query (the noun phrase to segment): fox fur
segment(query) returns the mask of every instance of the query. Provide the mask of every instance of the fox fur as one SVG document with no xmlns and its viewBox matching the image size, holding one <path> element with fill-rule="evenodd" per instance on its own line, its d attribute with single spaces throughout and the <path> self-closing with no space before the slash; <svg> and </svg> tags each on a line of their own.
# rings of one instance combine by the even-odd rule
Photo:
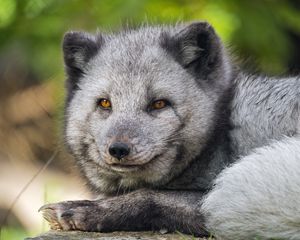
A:
<svg viewBox="0 0 300 240">
<path fill-rule="evenodd" d="M 41 208 L 52 228 L 65 230 L 106 231 L 125 230 L 129 231 L 166 229 L 202 236 L 212 233 L 219 239 L 247 239 L 262 238 L 300 239 L 300 90 L 300 77 L 272 78 L 246 74 L 233 62 L 213 28 L 206 21 L 170 26 L 144 26 L 137 29 L 127 29 L 114 33 L 98 33 L 94 35 L 82 32 L 69 32 L 64 36 L 63 49 L 67 76 L 66 87 L 67 94 L 65 113 L 65 141 L 87 183 L 94 194 L 102 197 L 96 200 L 72 201 L 46 205 Z M 110 107 L 104 108 L 98 105 L 103 100 L 110 102 Z M 158 109 L 152 106 L 159 100 L 164 106 Z"/>
</svg>

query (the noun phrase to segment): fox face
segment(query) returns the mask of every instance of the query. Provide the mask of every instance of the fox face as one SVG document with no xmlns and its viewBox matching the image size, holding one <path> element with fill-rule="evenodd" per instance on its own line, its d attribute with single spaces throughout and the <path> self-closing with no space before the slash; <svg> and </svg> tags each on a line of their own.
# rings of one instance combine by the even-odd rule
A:
<svg viewBox="0 0 300 240">
<path fill-rule="evenodd" d="M 64 56 L 67 75 L 67 94 L 65 124 L 65 140 L 82 172 L 95 192 L 111 193 L 124 189 L 133 189 L 146 186 L 159 186 L 165 184 L 182 172 L 190 162 L 200 154 L 213 130 L 216 104 L 229 82 L 230 74 L 219 38 L 208 24 L 203 22 L 171 27 L 145 27 L 135 30 L 126 30 L 119 33 L 92 35 L 80 32 L 66 33 L 63 44 Z"/>
</svg>

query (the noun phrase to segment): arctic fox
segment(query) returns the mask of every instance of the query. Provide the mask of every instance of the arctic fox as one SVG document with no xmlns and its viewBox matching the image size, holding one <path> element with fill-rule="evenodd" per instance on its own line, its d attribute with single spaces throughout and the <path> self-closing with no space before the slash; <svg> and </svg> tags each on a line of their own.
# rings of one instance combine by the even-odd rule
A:
<svg viewBox="0 0 300 240">
<path fill-rule="evenodd" d="M 66 84 L 67 93 L 65 113 L 65 139 L 68 147 L 92 191 L 102 197 L 98 200 L 71 201 L 45 205 L 41 210 L 53 229 L 94 231 L 137 230 L 158 230 L 162 228 L 202 236 L 212 234 L 222 239 L 280 238 L 285 239 L 300 239 L 300 119 L 300 77 L 274 78 L 246 75 L 233 64 L 214 29 L 206 22 L 189 23 L 172 26 L 146 26 L 136 29 L 126 29 L 119 32 L 93 35 L 81 32 L 70 32 L 65 35 L 63 42 L 64 59 L 68 78 Z"/>
</svg>

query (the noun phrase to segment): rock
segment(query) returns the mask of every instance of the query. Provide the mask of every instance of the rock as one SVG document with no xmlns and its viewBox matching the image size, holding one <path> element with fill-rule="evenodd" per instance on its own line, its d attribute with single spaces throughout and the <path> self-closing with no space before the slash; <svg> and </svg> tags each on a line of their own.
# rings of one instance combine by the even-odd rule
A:
<svg viewBox="0 0 300 240">
<path fill-rule="evenodd" d="M 155 232 L 123 232 L 101 233 L 92 232 L 70 231 L 56 231 L 50 230 L 50 231 L 40 235 L 40 236 L 29 238 L 24 239 L 27 240 L 200 240 L 205 238 L 197 238 L 189 235 L 185 235 L 180 233 L 167 234 L 163 234 Z"/>
</svg>

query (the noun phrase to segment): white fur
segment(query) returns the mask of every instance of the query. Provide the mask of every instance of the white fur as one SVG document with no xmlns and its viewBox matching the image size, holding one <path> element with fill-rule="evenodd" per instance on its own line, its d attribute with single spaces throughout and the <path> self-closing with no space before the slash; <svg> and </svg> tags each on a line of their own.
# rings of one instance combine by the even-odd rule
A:
<svg viewBox="0 0 300 240">
<path fill-rule="evenodd" d="M 292 137 L 276 142 L 267 147 L 258 148 L 251 154 L 243 158 L 232 166 L 224 170 L 216 180 L 214 188 L 203 201 L 202 210 L 205 214 L 207 218 L 207 225 L 208 229 L 221 239 L 252 239 L 256 237 L 260 239 L 276 238 L 277 239 L 300 239 L 300 138 Z"/>
</svg>

